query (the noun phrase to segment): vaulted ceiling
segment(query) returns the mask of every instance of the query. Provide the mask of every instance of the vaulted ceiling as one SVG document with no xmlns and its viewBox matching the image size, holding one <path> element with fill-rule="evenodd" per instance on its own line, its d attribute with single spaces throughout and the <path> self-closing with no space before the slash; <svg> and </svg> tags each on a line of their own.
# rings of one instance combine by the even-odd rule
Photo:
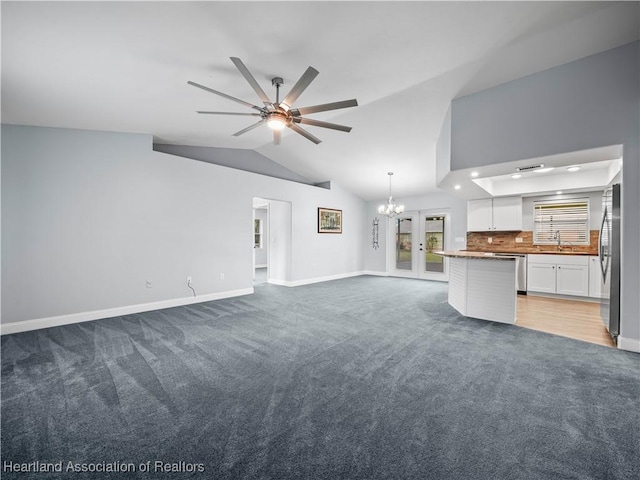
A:
<svg viewBox="0 0 640 480">
<path fill-rule="evenodd" d="M 638 36 L 638 2 L 260 2 L 2 2 L 2 123 L 142 133 L 152 134 L 156 143 L 252 149 L 313 182 L 334 181 L 367 201 L 386 197 L 388 187 L 387 171 L 394 171 L 394 196 L 418 195 L 435 190 L 435 143 L 451 99 L 637 40 Z M 273 146 L 269 129 L 263 126 L 236 138 L 232 134 L 256 121 L 249 117 L 197 115 L 196 110 L 249 111 L 246 107 L 186 84 L 190 80 L 258 105 L 260 100 L 230 60 L 232 56 L 241 58 L 269 96 L 275 97 L 270 78 L 283 77 L 285 94 L 309 65 L 321 72 L 295 103 L 296 107 L 357 98 L 359 107 L 309 115 L 317 119 L 352 126 L 351 134 L 315 127 L 305 127 L 324 142 L 316 145 L 293 132 L 284 133 L 281 145 Z"/>
</svg>

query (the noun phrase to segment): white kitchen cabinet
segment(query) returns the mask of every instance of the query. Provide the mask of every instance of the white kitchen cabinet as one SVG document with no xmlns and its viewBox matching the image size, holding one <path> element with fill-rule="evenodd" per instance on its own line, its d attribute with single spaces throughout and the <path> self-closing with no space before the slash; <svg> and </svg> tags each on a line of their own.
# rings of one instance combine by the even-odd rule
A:
<svg viewBox="0 0 640 480">
<path fill-rule="evenodd" d="M 497 197 L 493 199 L 493 229 L 505 231 L 522 230 L 522 197 Z"/>
<path fill-rule="evenodd" d="M 539 263 L 541 264 L 532 263 L 529 259 L 527 277 L 527 291 L 546 293 L 556 293 L 556 266 L 555 265 Z"/>
<path fill-rule="evenodd" d="M 467 206 L 467 231 L 487 231 L 492 230 L 493 224 L 493 214 L 492 199 L 483 199 L 479 200 L 469 200 Z"/>
<path fill-rule="evenodd" d="M 530 254 L 528 258 L 528 277 L 527 290 L 533 292 L 557 294 L 575 296 L 589 296 L 589 260 L 587 256 L 571 255 L 558 255 Z"/>
<path fill-rule="evenodd" d="M 602 298 L 602 289 L 603 285 L 602 278 L 601 268 L 598 256 L 589 256 L 589 296 L 595 298 Z"/>
<path fill-rule="evenodd" d="M 589 294 L 589 269 L 588 265 L 558 264 L 556 270 L 556 293 L 564 295 L 581 296 L 587 297 Z"/>
<path fill-rule="evenodd" d="M 492 199 L 469 200 L 467 206 L 467 231 L 515 231 L 522 230 L 522 201 L 521 197 L 497 197 Z"/>
</svg>

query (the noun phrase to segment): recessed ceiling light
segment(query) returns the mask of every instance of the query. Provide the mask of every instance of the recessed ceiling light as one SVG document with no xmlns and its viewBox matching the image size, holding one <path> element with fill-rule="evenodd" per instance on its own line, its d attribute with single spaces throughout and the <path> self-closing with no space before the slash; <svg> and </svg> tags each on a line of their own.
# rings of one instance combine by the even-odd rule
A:
<svg viewBox="0 0 640 480">
<path fill-rule="evenodd" d="M 554 169 L 554 167 L 548 167 L 546 168 L 541 168 L 534 170 L 535 172 L 539 173 L 543 173 L 548 172 Z"/>
<path fill-rule="evenodd" d="M 456 185 L 453 187 L 457 190 L 458 190 L 462 187 L 460 185 Z"/>
<path fill-rule="evenodd" d="M 566 169 L 570 172 L 574 172 L 580 170 L 580 166 L 571 166 Z"/>
<path fill-rule="evenodd" d="M 472 172 L 471 173 L 471 177 L 474 178 L 478 177 L 479 175 L 480 174 L 476 171 Z"/>
<path fill-rule="evenodd" d="M 513 174 L 512 173 L 511 178 L 516 179 L 520 178 L 523 175 L 519 174 Z"/>
</svg>

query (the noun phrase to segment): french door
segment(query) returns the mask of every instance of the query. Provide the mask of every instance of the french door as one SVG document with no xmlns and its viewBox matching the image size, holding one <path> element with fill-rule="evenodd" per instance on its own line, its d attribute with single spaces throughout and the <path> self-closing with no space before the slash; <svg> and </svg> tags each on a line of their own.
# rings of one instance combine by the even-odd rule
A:
<svg viewBox="0 0 640 480">
<path fill-rule="evenodd" d="M 448 260 L 433 252 L 447 249 L 450 243 L 449 236 L 449 213 L 445 211 L 435 211 L 425 210 L 414 212 L 406 212 L 399 216 L 390 219 L 390 245 L 392 250 L 390 254 L 391 263 L 390 270 L 391 275 L 414 278 L 448 281 Z"/>
</svg>

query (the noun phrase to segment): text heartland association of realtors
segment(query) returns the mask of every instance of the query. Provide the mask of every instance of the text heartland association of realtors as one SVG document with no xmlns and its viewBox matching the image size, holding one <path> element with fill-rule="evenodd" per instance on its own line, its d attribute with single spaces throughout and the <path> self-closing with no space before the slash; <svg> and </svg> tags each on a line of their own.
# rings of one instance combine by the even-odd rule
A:
<svg viewBox="0 0 640 480">
<path fill-rule="evenodd" d="M 9 461 L 3 461 L 3 466 L 2 470 L 5 474 L 9 472 L 16 473 L 26 473 L 33 472 L 37 473 L 84 472 L 123 473 L 142 472 L 152 472 L 156 473 L 165 472 L 185 473 L 200 472 L 205 472 L 205 465 L 201 463 L 194 463 L 180 462 L 170 463 L 159 461 L 149 461 L 138 464 L 133 463 L 117 462 L 77 463 L 71 461 L 47 462 L 36 461 L 27 463 L 20 463 Z"/>
</svg>

